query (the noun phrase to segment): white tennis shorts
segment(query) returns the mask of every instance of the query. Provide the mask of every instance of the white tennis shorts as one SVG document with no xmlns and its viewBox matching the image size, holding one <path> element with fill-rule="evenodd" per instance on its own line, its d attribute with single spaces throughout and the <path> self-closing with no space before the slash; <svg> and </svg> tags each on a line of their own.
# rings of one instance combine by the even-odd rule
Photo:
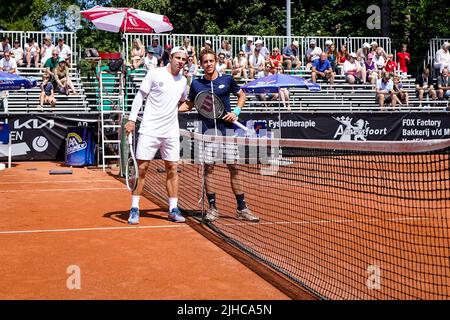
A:
<svg viewBox="0 0 450 320">
<path fill-rule="evenodd" d="M 136 158 L 140 160 L 153 160 L 158 150 L 160 151 L 161 157 L 163 160 L 177 162 L 180 158 L 180 141 L 179 137 L 163 138 L 154 137 L 143 134 L 140 134 L 138 140 L 137 148 L 136 153 Z"/>
<path fill-rule="evenodd" d="M 199 158 L 200 162 L 211 165 L 216 163 L 231 164 L 236 164 L 239 160 L 239 146 L 235 143 L 220 143 L 204 141 L 200 141 L 199 146 Z"/>
</svg>

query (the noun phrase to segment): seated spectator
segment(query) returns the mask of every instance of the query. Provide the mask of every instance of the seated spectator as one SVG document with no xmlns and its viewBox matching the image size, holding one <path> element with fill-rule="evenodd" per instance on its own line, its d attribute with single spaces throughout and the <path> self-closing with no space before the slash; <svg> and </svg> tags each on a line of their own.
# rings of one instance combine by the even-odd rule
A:
<svg viewBox="0 0 450 320">
<path fill-rule="evenodd" d="M 334 73 L 336 74 L 337 70 L 337 64 L 338 52 L 336 48 L 335 44 L 332 43 L 329 47 L 326 52 L 328 61 L 330 61 L 331 66 Z"/>
<path fill-rule="evenodd" d="M 345 61 L 348 60 L 348 55 L 347 46 L 343 44 L 343 46 L 342 44 L 338 53 L 337 62 L 338 73 L 340 70 L 340 74 L 344 74 L 343 68 L 344 66 Z"/>
<path fill-rule="evenodd" d="M 283 57 L 280 52 L 278 47 L 274 47 L 272 51 L 272 53 L 269 57 L 269 59 L 274 66 L 276 68 L 281 67 L 283 63 Z"/>
<path fill-rule="evenodd" d="M 161 68 L 162 66 L 166 66 L 169 63 L 170 59 L 170 52 L 172 48 L 172 45 L 170 44 L 166 44 L 164 48 L 164 52 L 161 59 L 160 64 Z"/>
<path fill-rule="evenodd" d="M 312 64 L 312 75 L 311 73 L 312 82 L 316 83 L 317 79 L 322 79 L 326 81 L 330 80 L 330 84 L 334 84 L 334 79 L 335 75 L 333 71 L 332 72 L 332 68 L 331 64 L 327 58 L 327 53 L 323 52 L 322 52 L 319 59 L 314 60 Z"/>
<path fill-rule="evenodd" d="M 225 54 L 223 53 L 219 53 L 218 56 L 218 60 L 216 66 L 216 71 L 222 74 L 226 74 L 227 66 L 227 64 L 225 60 Z"/>
<path fill-rule="evenodd" d="M 54 85 L 55 87 L 55 76 L 54 72 L 59 62 L 59 51 L 55 49 L 52 52 L 52 57 L 49 59 L 47 59 L 45 65 L 44 63 L 45 73 L 46 73 L 50 75 L 50 80 Z"/>
<path fill-rule="evenodd" d="M 355 53 L 352 52 L 348 57 L 349 59 L 344 62 L 344 64 L 343 69 L 346 81 L 347 82 L 351 84 L 355 84 L 355 83 L 359 84 L 365 82 L 362 78 L 362 70 L 361 66 L 356 60 L 357 57 Z"/>
<path fill-rule="evenodd" d="M 382 74 L 382 73 L 384 70 L 386 62 L 384 58 L 383 53 L 381 48 L 378 48 L 375 52 L 374 57 L 373 55 L 373 60 L 377 69 L 379 74 L 379 78 L 381 78 Z"/>
<path fill-rule="evenodd" d="M 226 39 L 222 41 L 221 48 L 218 53 L 218 54 L 223 53 L 225 56 L 226 69 L 231 69 L 232 67 L 232 50 L 231 45 L 228 40 L 227 41 Z"/>
<path fill-rule="evenodd" d="M 40 102 L 37 108 L 40 111 L 44 110 L 43 109 L 43 105 L 46 104 L 50 104 L 53 108 L 56 104 L 56 99 L 54 93 L 54 88 L 52 83 L 50 80 L 50 76 L 51 75 L 44 73 L 43 77 L 43 81 L 40 86 L 41 89 L 40 96 L 39 100 Z"/>
<path fill-rule="evenodd" d="M 238 80 L 242 78 L 247 79 L 248 73 L 248 61 L 246 57 L 245 52 L 241 50 L 240 52 L 239 50 L 238 56 L 235 57 L 233 61 L 232 76 L 233 74 L 234 79 Z"/>
<path fill-rule="evenodd" d="M 286 46 L 283 50 L 283 56 L 282 54 L 283 62 L 283 66 L 284 66 L 286 70 L 290 70 L 294 68 L 298 69 L 301 65 L 301 63 L 299 59 L 299 45 L 298 41 L 294 40 L 291 44 Z"/>
<path fill-rule="evenodd" d="M 71 67 L 71 63 L 72 51 L 69 45 L 65 44 L 64 41 L 65 41 L 63 37 L 59 37 L 57 41 L 58 44 L 57 45 L 55 49 L 57 49 L 59 52 L 59 57 L 65 59 L 67 64 L 67 66 Z"/>
<path fill-rule="evenodd" d="M 54 72 L 55 83 L 57 84 L 57 88 L 59 93 L 68 95 L 71 94 L 76 95 L 77 93 L 72 82 L 70 78 L 69 72 L 69 68 L 67 66 L 66 60 L 62 58 L 59 58 L 58 65 L 55 69 Z"/>
<path fill-rule="evenodd" d="M 410 62 L 410 55 L 407 51 L 407 44 L 402 44 L 402 47 L 400 52 L 397 52 L 397 59 L 399 66 L 400 71 L 406 74 L 408 73 L 408 65 Z"/>
<path fill-rule="evenodd" d="M 253 37 L 249 36 L 247 39 L 246 43 L 241 46 L 241 50 L 244 52 L 247 59 L 248 62 L 250 56 L 253 55 L 253 54 L 255 47 L 253 44 Z"/>
<path fill-rule="evenodd" d="M 290 110 L 290 104 L 289 97 L 290 91 L 286 88 L 279 88 L 278 93 L 274 93 L 258 94 L 257 96 L 260 101 L 273 101 L 280 100 L 283 104 L 284 107 L 288 110 Z M 265 67 L 264 71 L 262 71 L 261 77 L 272 75 L 276 73 L 283 73 L 282 68 L 283 67 L 274 68 L 273 64 L 268 60 L 265 63 Z"/>
<path fill-rule="evenodd" d="M 447 99 L 447 101 L 450 97 L 450 89 L 449 76 L 449 72 L 448 68 L 444 68 L 441 75 L 438 77 L 437 82 L 437 95 L 439 99 Z"/>
<path fill-rule="evenodd" d="M 331 40 L 326 40 L 325 43 L 325 47 L 323 51 L 327 53 L 330 49 L 330 48 L 333 43 L 333 41 Z"/>
<path fill-rule="evenodd" d="M 1 43 L 0 41 L 0 59 L 4 57 L 4 53 L 11 50 L 10 40 L 9 37 L 5 36 L 2 39 Z"/>
<path fill-rule="evenodd" d="M 8 100 L 9 92 L 5 90 L 1 91 L 0 89 L 0 107 L 4 108 L 3 109 L 3 112 L 7 113 L 8 111 Z"/>
<path fill-rule="evenodd" d="M 203 47 L 201 48 L 200 53 L 204 50 L 209 49 L 213 50 L 212 49 L 212 44 L 211 40 L 206 40 Z"/>
<path fill-rule="evenodd" d="M 321 48 L 316 46 L 316 40 L 312 39 L 311 39 L 309 43 L 309 47 L 307 51 L 306 52 L 306 63 L 307 68 L 311 68 L 312 67 L 312 63 L 316 60 L 319 59 L 322 52 L 322 50 Z"/>
<path fill-rule="evenodd" d="M 449 53 L 450 43 L 445 41 L 441 48 L 436 52 L 434 60 L 434 69 L 436 69 L 436 74 L 441 74 L 444 68 L 450 69 L 450 51 Z"/>
<path fill-rule="evenodd" d="M 269 56 L 269 51 L 264 45 L 262 40 L 261 39 L 257 39 L 255 43 L 255 48 L 258 48 L 260 50 L 260 54 L 264 57 L 265 61 Z"/>
<path fill-rule="evenodd" d="M 401 82 L 400 77 L 396 75 L 393 80 L 394 86 L 394 91 L 401 105 L 402 104 L 406 104 L 408 107 L 409 105 L 409 94 L 403 89 L 403 85 Z"/>
<path fill-rule="evenodd" d="M 195 47 L 191 45 L 191 41 L 190 38 L 186 37 L 185 37 L 183 42 L 183 46 L 186 50 L 188 54 L 188 56 L 192 56 L 194 59 L 195 64 L 197 64 L 196 53 Z"/>
<path fill-rule="evenodd" d="M 375 55 L 379 48 L 380 50 L 380 54 L 386 61 L 387 55 L 385 51 L 384 48 L 378 46 L 378 43 L 375 41 L 374 41 L 370 44 L 371 46 L 371 52 Z"/>
<path fill-rule="evenodd" d="M 147 53 L 145 58 L 144 59 L 144 68 L 147 72 L 148 71 L 158 66 L 158 60 L 154 54 L 154 51 L 152 46 L 148 46 L 147 49 Z"/>
<path fill-rule="evenodd" d="M 384 109 L 384 105 L 391 103 L 394 109 L 399 102 L 399 101 L 395 93 L 393 81 L 390 78 L 390 74 L 386 72 L 382 73 L 382 78 L 377 80 L 376 98 L 376 102 L 378 102 L 382 110 Z"/>
<path fill-rule="evenodd" d="M 51 37 L 47 35 L 47 36 L 44 37 L 44 42 L 41 48 L 41 53 L 40 51 L 41 59 L 41 64 L 44 65 L 48 59 L 52 57 L 53 50 L 55 49 L 54 45 L 52 43 Z M 57 49 L 58 54 L 59 56 L 59 52 Z"/>
<path fill-rule="evenodd" d="M 254 54 L 250 56 L 249 61 L 249 78 L 252 79 L 260 72 L 264 70 L 264 65 L 265 61 L 264 57 L 260 54 L 260 50 L 259 48 L 255 48 Z"/>
<path fill-rule="evenodd" d="M 134 70 L 142 66 L 144 62 L 145 50 L 145 48 L 142 43 L 140 39 L 136 38 L 137 39 L 134 39 L 132 43 L 131 54 L 131 69 Z"/>
<path fill-rule="evenodd" d="M 433 87 L 433 80 L 431 76 L 430 77 L 430 72 L 429 68 L 425 68 L 422 72 L 422 73 L 418 75 L 415 82 L 416 86 L 416 94 L 420 102 L 422 102 L 424 97 L 431 97 L 432 101 L 437 99 L 436 93 Z"/>
<path fill-rule="evenodd" d="M 198 67 L 196 63 L 195 62 L 195 58 L 192 53 L 191 55 L 188 55 L 188 60 L 186 66 L 186 70 L 187 68 L 185 75 L 188 81 L 188 84 L 189 86 L 192 81 L 192 79 L 196 76 L 198 71 Z"/>
<path fill-rule="evenodd" d="M 28 68 L 32 66 L 32 65 L 37 68 L 41 65 L 39 63 L 40 59 L 40 49 L 38 44 L 36 43 L 34 38 L 28 38 L 26 43 L 24 47 L 26 63 Z"/>
<path fill-rule="evenodd" d="M 20 46 L 20 42 L 17 40 L 16 39 L 13 43 L 13 47 L 11 50 L 11 57 L 15 59 L 18 67 L 20 67 L 24 66 L 24 51 L 22 47 Z"/>
<path fill-rule="evenodd" d="M 385 66 L 385 71 L 390 73 L 396 76 L 397 64 L 393 59 L 393 54 L 388 54 L 387 56 L 387 60 Z"/>
<path fill-rule="evenodd" d="M 365 59 L 366 78 L 366 82 L 368 82 L 374 85 L 376 84 L 378 77 L 378 71 L 373 61 L 373 54 L 371 53 L 369 53 Z"/>
<path fill-rule="evenodd" d="M 152 43 L 151 45 L 153 49 L 154 53 L 154 55 L 157 59 L 159 65 L 161 62 L 161 61 L 164 51 L 161 45 L 159 45 L 159 40 L 158 36 L 154 36 L 152 39 Z"/>
<path fill-rule="evenodd" d="M 17 64 L 15 59 L 11 57 L 11 51 L 5 51 L 4 54 L 3 58 L 0 61 L 0 69 L 1 71 L 13 74 L 16 74 L 17 72 Z"/>
<path fill-rule="evenodd" d="M 356 53 L 357 55 L 364 59 L 365 58 L 367 57 L 370 52 L 371 54 L 371 47 L 369 43 L 368 42 L 364 42 L 366 43 L 363 43 L 362 48 L 358 49 Z"/>
</svg>

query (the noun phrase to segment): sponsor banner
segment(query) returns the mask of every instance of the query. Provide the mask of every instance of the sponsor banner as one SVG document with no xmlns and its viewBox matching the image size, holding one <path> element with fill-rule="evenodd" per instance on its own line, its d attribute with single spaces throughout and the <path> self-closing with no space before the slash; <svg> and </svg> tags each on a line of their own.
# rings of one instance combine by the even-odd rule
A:
<svg viewBox="0 0 450 320">
<path fill-rule="evenodd" d="M 348 141 L 362 141 L 377 140 L 384 141 L 422 140 L 450 138 L 450 117 L 444 112 L 428 113 L 424 112 L 408 113 L 394 113 L 282 113 L 280 122 L 278 114 L 270 113 L 241 113 L 239 121 L 252 128 L 263 128 L 270 131 L 280 129 L 282 138 L 305 139 L 341 140 Z M 180 114 L 180 126 L 189 130 L 194 130 L 197 117 L 196 114 Z"/>
<path fill-rule="evenodd" d="M 16 115 L 8 117 L 12 143 L 12 158 L 14 161 L 31 160 L 52 160 L 65 161 L 65 140 L 68 127 L 91 127 L 95 128 L 94 132 L 97 133 L 98 121 L 98 114 L 91 115 L 87 114 L 65 114 L 61 115 L 55 114 L 35 114 L 37 115 L 30 114 L 28 115 Z M 0 145 L 0 160 L 6 157 L 6 153 Z M 5 122 L 5 117 L 0 117 L 0 124 Z M 98 141 L 96 137 L 94 141 Z"/>
<path fill-rule="evenodd" d="M 94 135 L 93 128 L 89 127 L 72 127 L 68 129 L 68 133 L 66 139 L 66 143 L 65 164 L 69 166 L 75 166 L 94 165 L 94 161 L 95 155 L 94 150 L 95 144 L 93 140 Z"/>
</svg>

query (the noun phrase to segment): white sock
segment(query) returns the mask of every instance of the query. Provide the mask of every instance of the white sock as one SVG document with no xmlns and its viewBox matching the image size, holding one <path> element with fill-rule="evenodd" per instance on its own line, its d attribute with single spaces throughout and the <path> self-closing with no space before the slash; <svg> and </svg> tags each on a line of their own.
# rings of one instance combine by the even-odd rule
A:
<svg viewBox="0 0 450 320">
<path fill-rule="evenodd" d="M 132 207 L 136 208 L 140 208 L 139 207 L 140 196 L 138 195 L 132 195 Z"/>
<path fill-rule="evenodd" d="M 173 210 L 172 209 L 177 207 L 177 204 L 178 198 L 174 197 L 176 198 L 169 198 L 169 211 Z"/>
</svg>

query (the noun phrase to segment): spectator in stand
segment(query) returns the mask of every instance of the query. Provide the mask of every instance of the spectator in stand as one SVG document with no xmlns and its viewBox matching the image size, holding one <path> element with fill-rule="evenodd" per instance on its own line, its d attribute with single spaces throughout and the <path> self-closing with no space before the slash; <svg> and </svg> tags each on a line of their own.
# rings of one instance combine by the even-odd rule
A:
<svg viewBox="0 0 450 320">
<path fill-rule="evenodd" d="M 65 59 L 68 67 L 69 66 L 70 68 L 71 64 L 72 51 L 70 47 L 70 46 L 65 44 L 64 41 L 65 41 L 63 37 L 61 37 L 63 36 L 59 37 L 57 41 L 58 45 L 57 44 L 56 48 L 59 52 L 59 57 Z"/>
<path fill-rule="evenodd" d="M 4 57 L 4 52 L 12 50 L 11 49 L 10 41 L 9 37 L 5 36 L 2 39 L 1 43 L 0 41 L 0 59 Z"/>
<path fill-rule="evenodd" d="M 152 43 L 151 45 L 153 49 L 154 53 L 154 55 L 157 59 L 159 65 L 161 62 L 161 60 L 164 53 L 164 51 L 161 45 L 159 45 L 159 40 L 158 36 L 154 36 L 152 39 Z"/>
<path fill-rule="evenodd" d="M 47 59 L 45 65 L 44 63 L 45 72 L 50 75 L 50 80 L 56 87 L 55 80 L 55 76 L 54 72 L 59 62 L 59 51 L 56 49 L 55 48 L 52 52 L 52 54 L 51 58 Z"/>
<path fill-rule="evenodd" d="M 323 52 L 322 52 L 319 59 L 314 60 L 312 64 L 312 75 L 311 73 L 312 82 L 316 83 L 317 79 L 322 79 L 326 81 L 330 81 L 330 85 L 334 84 L 334 79 L 335 75 L 332 69 L 332 68 L 331 64 L 327 58 L 327 53 Z"/>
<path fill-rule="evenodd" d="M 234 59 L 233 62 L 232 74 L 234 78 L 234 79 L 238 80 L 242 78 L 247 79 L 248 73 L 248 61 L 245 53 L 242 49 Z"/>
<path fill-rule="evenodd" d="M 24 47 L 25 51 L 25 56 L 26 62 L 28 69 L 32 64 L 35 68 L 39 67 L 40 55 L 40 49 L 38 44 L 36 43 L 34 38 L 28 38 L 26 43 Z"/>
<path fill-rule="evenodd" d="M 286 46 L 283 50 L 283 56 L 282 54 L 283 61 L 283 65 L 285 68 L 285 70 L 290 70 L 294 68 L 298 69 L 301 65 L 301 63 L 299 59 L 299 45 L 298 41 L 294 40 L 291 44 Z"/>
<path fill-rule="evenodd" d="M 436 74 L 441 74 L 444 68 L 450 68 L 450 51 L 449 53 L 450 43 L 445 41 L 441 48 L 436 52 L 434 60 L 434 67 L 436 70 Z"/>
<path fill-rule="evenodd" d="M 370 44 L 366 42 L 363 45 L 363 47 L 357 50 L 356 55 L 357 53 L 357 59 L 359 62 L 363 62 L 360 64 L 364 67 L 365 67 L 364 63 L 363 63 L 365 59 L 366 59 L 368 55 L 371 51 L 370 48 Z"/>
<path fill-rule="evenodd" d="M 57 88 L 59 93 L 69 95 L 69 94 L 76 95 L 77 93 L 72 82 L 70 78 L 69 72 L 69 68 L 67 66 L 66 60 L 63 58 L 59 58 L 58 65 L 55 69 L 54 71 L 54 75 L 55 83 L 57 84 Z"/>
<path fill-rule="evenodd" d="M 271 62 L 274 66 L 276 68 L 281 67 L 283 64 L 283 57 L 280 52 L 278 47 L 274 47 L 272 51 L 272 53 L 269 58 Z"/>
<path fill-rule="evenodd" d="M 264 71 L 265 61 L 264 57 L 260 54 L 260 48 L 255 48 L 254 54 L 250 56 L 249 61 L 249 77 L 250 79 L 254 79 L 257 74 L 262 71 Z"/>
<path fill-rule="evenodd" d="M 7 72 L 7 73 L 16 74 L 17 72 L 17 64 L 15 59 L 11 57 L 11 51 L 5 51 L 2 59 L 0 59 L 0 71 Z"/>
<path fill-rule="evenodd" d="M 50 75 L 44 72 L 43 77 L 43 81 L 40 86 L 41 90 L 39 99 L 40 103 L 37 108 L 39 111 L 43 111 L 43 105 L 45 104 L 49 104 L 52 106 L 50 107 L 55 107 L 56 103 L 56 99 L 54 93 L 54 88 L 52 83 L 50 80 Z"/>
<path fill-rule="evenodd" d="M 322 50 L 321 48 L 316 46 L 316 41 L 315 39 L 311 39 L 309 43 L 309 47 L 307 51 L 306 52 L 306 59 L 307 65 L 306 63 L 307 68 L 311 68 L 314 61 L 320 58 L 321 52 L 322 54 Z"/>
<path fill-rule="evenodd" d="M 249 61 L 249 57 L 253 54 L 255 47 L 253 44 L 253 37 L 249 36 L 247 39 L 246 43 L 242 45 L 241 49 L 245 54 L 248 61 Z"/>
<path fill-rule="evenodd" d="M 430 75 L 430 71 L 428 67 L 423 70 L 421 74 L 419 74 L 415 81 L 416 87 L 416 94 L 420 102 L 422 102 L 424 97 L 425 95 L 425 97 L 429 96 L 432 100 L 436 100 L 437 98 L 436 93 L 433 87 L 433 80 L 431 76 Z"/>
<path fill-rule="evenodd" d="M 191 55 L 188 55 L 188 60 L 186 66 L 187 71 L 185 75 L 187 79 L 187 83 L 189 86 L 196 75 L 198 71 L 198 67 L 196 63 L 195 62 L 195 58 L 193 54 L 189 54 Z"/>
<path fill-rule="evenodd" d="M 393 59 L 393 54 L 388 54 L 385 66 L 385 71 L 390 73 L 396 76 L 397 64 Z"/>
<path fill-rule="evenodd" d="M 190 38 L 186 37 L 185 36 L 183 43 L 183 47 L 186 49 L 188 56 L 192 56 L 194 59 L 195 64 L 197 64 L 196 52 L 195 47 L 191 45 L 191 41 Z"/>
<path fill-rule="evenodd" d="M 407 44 L 402 44 L 402 47 L 400 52 L 397 52 L 397 59 L 400 71 L 406 74 L 407 74 L 408 70 L 408 68 L 407 66 L 410 62 L 410 55 L 407 51 Z"/>
<path fill-rule="evenodd" d="M 338 53 L 337 61 L 337 65 L 338 69 L 340 69 L 340 74 L 344 74 L 343 68 L 344 66 L 345 61 L 349 60 L 348 59 L 348 55 L 347 46 L 344 44 L 340 46 L 340 49 Z M 337 71 L 339 72 L 339 70 Z"/>
<path fill-rule="evenodd" d="M 366 78 L 366 82 L 368 82 L 374 85 L 375 85 L 378 79 L 378 71 L 373 61 L 373 54 L 371 53 L 369 53 L 365 59 Z"/>
<path fill-rule="evenodd" d="M 200 53 L 205 50 L 212 50 L 212 44 L 211 40 L 206 40 L 203 47 L 201 48 Z"/>
<path fill-rule="evenodd" d="M 377 52 L 379 48 L 381 53 L 380 55 L 386 60 L 387 56 L 387 55 L 385 51 L 382 47 L 379 47 L 377 42 L 375 41 L 373 41 L 370 45 L 372 50 L 371 50 L 373 54 L 377 54 L 375 53 Z"/>
<path fill-rule="evenodd" d="M 408 107 L 409 105 L 409 94 L 403 89 L 403 85 L 401 82 L 400 77 L 396 75 L 393 80 L 394 86 L 394 92 L 398 99 L 400 104 L 406 104 Z"/>
<path fill-rule="evenodd" d="M 16 39 L 13 43 L 13 47 L 11 50 L 11 57 L 15 59 L 18 67 L 20 67 L 24 66 L 24 51 L 22 47 L 20 46 L 20 42 L 17 40 Z"/>
<path fill-rule="evenodd" d="M 145 48 L 140 39 L 136 38 L 137 39 L 134 39 L 132 43 L 131 54 L 131 69 L 133 70 L 138 68 L 142 66 L 144 62 L 145 50 Z"/>
<path fill-rule="evenodd" d="M 333 71 L 336 75 L 337 69 L 337 64 L 338 52 L 336 48 L 335 44 L 332 43 L 327 50 L 327 58 L 331 65 Z"/>
<path fill-rule="evenodd" d="M 391 103 L 394 109 L 399 102 L 399 101 L 395 93 L 394 88 L 394 83 L 390 78 L 390 74 L 387 72 L 383 72 L 382 78 L 377 80 L 376 98 L 376 102 L 378 102 L 380 106 L 381 110 L 384 110 L 384 105 Z"/>
<path fill-rule="evenodd" d="M 264 45 L 262 40 L 261 39 L 257 39 L 255 43 L 255 48 L 258 48 L 260 52 L 260 53 L 264 58 L 266 61 L 269 56 L 269 51 Z"/>
<path fill-rule="evenodd" d="M 218 60 L 216 66 L 216 71 L 221 74 L 226 74 L 227 64 L 225 60 L 225 54 L 223 53 L 219 53 L 218 56 Z"/>
<path fill-rule="evenodd" d="M 356 83 L 358 84 L 363 82 L 362 77 L 362 70 L 361 66 L 357 61 L 356 59 L 357 57 L 356 53 L 351 52 L 353 53 L 349 54 L 348 59 L 344 63 L 343 69 L 346 81 L 347 82 L 351 84 L 355 84 Z"/>
<path fill-rule="evenodd" d="M 164 48 L 164 52 L 161 59 L 160 64 L 161 67 L 165 66 L 169 63 L 170 59 L 170 53 L 172 49 L 172 45 L 170 44 L 166 44 Z"/>
<path fill-rule="evenodd" d="M 441 75 L 438 77 L 437 82 L 437 95 L 439 99 L 444 99 L 444 98 L 448 100 L 450 97 L 450 89 L 449 76 L 449 72 L 448 68 L 444 68 Z"/>
<path fill-rule="evenodd" d="M 226 69 L 232 69 L 232 50 L 231 45 L 228 40 L 225 39 L 222 41 L 221 48 L 218 53 L 219 54 L 223 53 L 225 57 Z"/>
<path fill-rule="evenodd" d="M 384 70 L 386 62 L 383 55 L 382 48 L 377 48 L 374 55 L 373 60 L 377 69 L 379 74 L 378 77 L 380 78 L 382 77 L 382 73 Z"/>
<path fill-rule="evenodd" d="M 333 43 L 333 41 L 331 40 L 326 40 L 325 43 L 325 47 L 323 51 L 327 53 L 328 52 L 330 48 Z"/>
<path fill-rule="evenodd" d="M 158 60 L 154 54 L 154 51 L 152 46 L 148 46 L 147 49 L 147 53 L 145 58 L 144 59 L 144 69 L 147 71 L 149 71 L 157 67 L 158 65 Z"/>
<path fill-rule="evenodd" d="M 41 48 L 41 53 L 40 51 L 41 59 L 41 64 L 44 65 L 48 59 L 52 57 L 53 49 L 54 51 L 55 47 L 52 43 L 51 37 L 47 35 L 47 36 L 44 37 L 44 42 Z M 58 53 L 59 56 L 59 51 L 57 51 Z"/>
</svg>

